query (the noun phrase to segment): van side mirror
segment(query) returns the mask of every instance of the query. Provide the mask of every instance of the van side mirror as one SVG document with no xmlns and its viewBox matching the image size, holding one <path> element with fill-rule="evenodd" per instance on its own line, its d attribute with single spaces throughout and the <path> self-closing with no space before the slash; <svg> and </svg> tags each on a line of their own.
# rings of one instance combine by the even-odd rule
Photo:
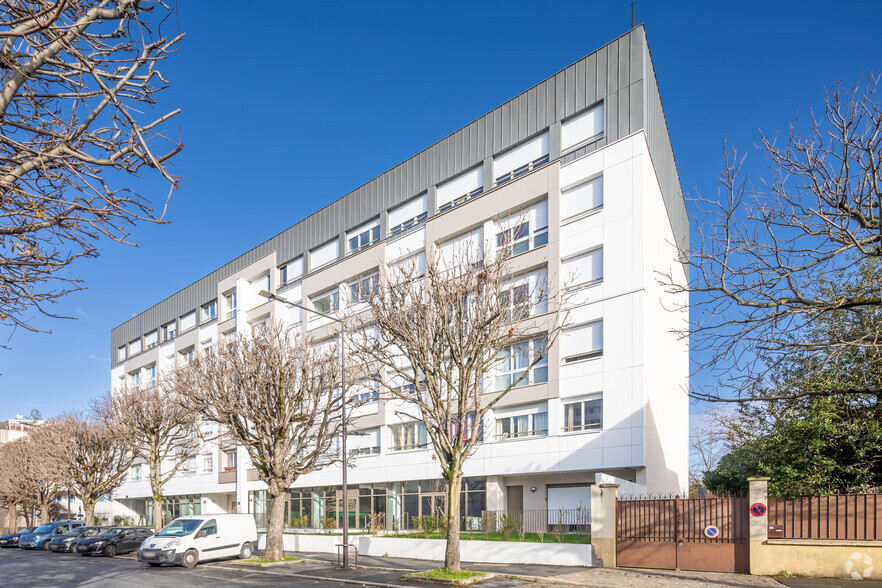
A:
<svg viewBox="0 0 882 588">
<path fill-rule="evenodd" d="M 197 537 L 198 538 L 206 537 L 208 535 L 208 531 L 207 529 L 203 529 L 198 532 Z"/>
</svg>

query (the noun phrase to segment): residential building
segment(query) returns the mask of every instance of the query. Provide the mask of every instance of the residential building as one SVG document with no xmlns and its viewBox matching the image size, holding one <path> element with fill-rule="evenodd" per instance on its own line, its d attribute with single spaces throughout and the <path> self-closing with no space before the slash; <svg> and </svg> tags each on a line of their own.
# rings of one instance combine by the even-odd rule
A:
<svg viewBox="0 0 882 588">
<path fill-rule="evenodd" d="M 476 525 L 482 510 L 550 510 L 588 506 L 588 488 L 600 476 L 619 478 L 651 492 L 677 492 L 687 487 L 688 343 L 671 332 L 686 325 L 686 314 L 671 310 L 688 302 L 659 286 L 658 272 L 686 279 L 677 248 L 688 246 L 688 225 L 684 201 L 644 29 L 639 26 L 112 330 L 112 386 L 152 387 L 158 374 L 184 362 L 223 338 L 234 337 L 269 319 L 311 332 L 334 333 L 328 320 L 258 295 L 263 289 L 326 314 L 341 311 L 358 302 L 358 287 L 381 266 L 470 239 L 506 243 L 527 268 L 573 293 L 566 328 L 525 384 L 512 391 L 492 411 L 481 446 L 465 465 L 463 513 L 466 527 Z M 443 484 L 422 422 L 402 422 L 391 402 L 365 381 L 352 389 L 360 398 L 354 435 L 347 441 L 357 465 L 349 473 L 348 509 L 351 527 L 363 527 L 370 514 L 383 514 L 388 529 L 407 527 L 414 516 L 437 511 L 443 500 Z M 267 508 L 266 493 L 242 448 L 223 442 L 206 444 L 166 486 L 168 516 L 200 512 L 254 512 L 261 523 Z M 342 510 L 341 469 L 336 466 L 301 477 L 292 488 L 286 524 L 317 527 L 324 518 Z M 144 464 L 137 464 L 115 498 L 149 520 L 150 493 Z M 518 369 L 515 352 L 495 377 L 503 384 Z"/>
<path fill-rule="evenodd" d="M 14 418 L 0 422 L 0 444 L 7 443 L 27 435 L 29 431 L 43 422 L 43 420 L 27 418 L 20 414 Z"/>
</svg>

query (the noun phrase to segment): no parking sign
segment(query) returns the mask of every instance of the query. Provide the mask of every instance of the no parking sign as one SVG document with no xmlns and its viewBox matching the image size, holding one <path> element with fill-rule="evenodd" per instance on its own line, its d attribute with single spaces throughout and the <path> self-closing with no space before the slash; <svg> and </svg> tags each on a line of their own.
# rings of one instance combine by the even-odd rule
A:
<svg viewBox="0 0 882 588">
<path fill-rule="evenodd" d="M 704 529 L 704 533 L 707 537 L 712 539 L 719 537 L 720 531 L 718 527 L 713 525 L 709 525 Z"/>
<path fill-rule="evenodd" d="M 750 506 L 750 514 L 757 517 L 762 516 L 766 513 L 766 506 L 762 503 L 755 503 Z"/>
</svg>

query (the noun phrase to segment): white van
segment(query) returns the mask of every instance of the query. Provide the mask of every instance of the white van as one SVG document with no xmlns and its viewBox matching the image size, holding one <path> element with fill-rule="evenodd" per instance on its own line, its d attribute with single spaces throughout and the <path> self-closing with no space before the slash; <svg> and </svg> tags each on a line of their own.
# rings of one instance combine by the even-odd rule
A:
<svg viewBox="0 0 882 588">
<path fill-rule="evenodd" d="M 213 514 L 211 515 L 194 515 L 177 518 L 167 525 L 159 532 L 145 540 L 137 552 L 138 561 L 145 562 L 152 566 L 159 566 L 165 563 L 172 564 L 179 564 L 187 568 L 195 567 L 198 562 L 229 557 L 251 558 L 258 539 L 254 517 L 250 514 Z"/>
</svg>

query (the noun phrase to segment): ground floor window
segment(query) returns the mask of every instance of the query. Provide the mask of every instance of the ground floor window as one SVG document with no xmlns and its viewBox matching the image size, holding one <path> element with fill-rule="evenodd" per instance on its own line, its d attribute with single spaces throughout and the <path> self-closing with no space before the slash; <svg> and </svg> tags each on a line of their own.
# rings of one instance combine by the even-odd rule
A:
<svg viewBox="0 0 882 588">
<path fill-rule="evenodd" d="M 163 501 L 162 506 L 162 520 L 161 522 L 163 526 L 175 519 L 183 516 L 196 515 L 201 514 L 201 495 L 179 495 L 175 496 L 166 496 Z M 153 500 L 147 498 L 146 507 L 146 521 L 147 526 L 154 526 Z"/>
<path fill-rule="evenodd" d="M 441 479 L 357 485 L 349 488 L 348 511 L 350 529 L 383 529 L 389 531 L 408 530 L 416 527 L 416 517 L 429 515 L 442 516 L 446 513 L 447 497 L 447 482 Z M 343 505 L 343 495 L 340 487 L 315 487 L 290 490 L 286 502 L 284 527 L 299 529 L 333 529 L 342 527 Z M 462 484 L 460 502 L 460 513 L 463 528 L 468 529 L 479 523 L 482 511 L 486 508 L 486 479 L 482 477 L 464 479 Z M 249 492 L 249 511 L 254 515 L 258 528 L 267 528 L 271 499 L 265 490 Z"/>
</svg>

